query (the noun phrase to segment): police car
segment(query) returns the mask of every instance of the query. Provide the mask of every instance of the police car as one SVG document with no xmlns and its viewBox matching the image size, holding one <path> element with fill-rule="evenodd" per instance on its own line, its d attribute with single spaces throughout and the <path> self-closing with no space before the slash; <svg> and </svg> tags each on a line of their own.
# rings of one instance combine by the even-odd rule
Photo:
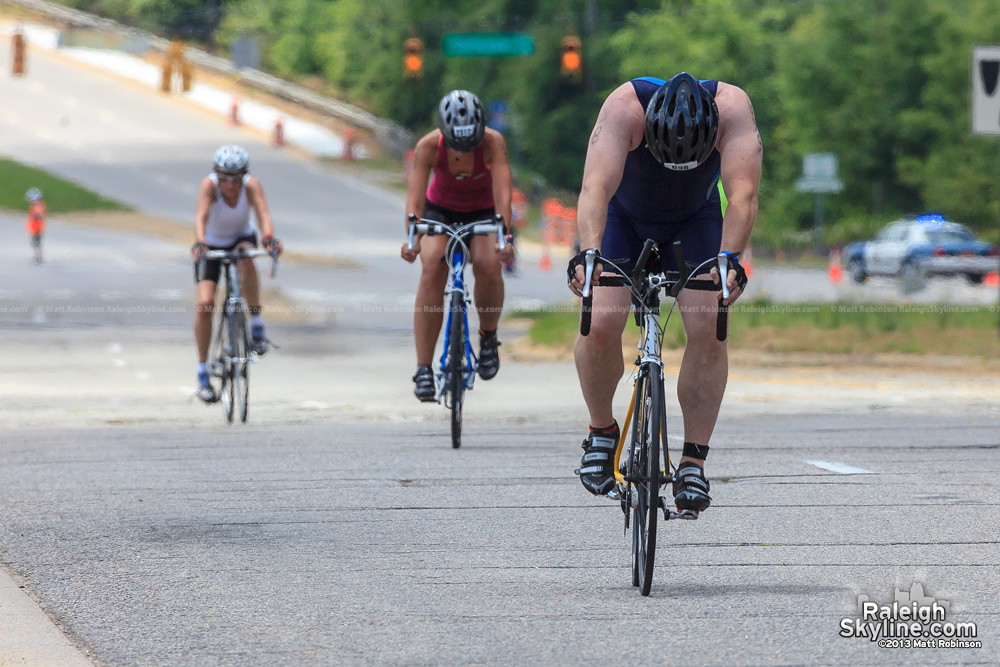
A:
<svg viewBox="0 0 1000 667">
<path fill-rule="evenodd" d="M 848 244 L 843 251 L 847 271 L 854 281 L 862 283 L 870 276 L 884 275 L 913 279 L 921 279 L 933 276 L 948 276 L 963 275 L 973 284 L 981 283 L 988 273 L 1000 269 L 1000 247 L 979 241 L 967 227 L 948 221 L 940 214 L 925 214 L 912 219 L 903 219 L 889 224 L 873 240 Z"/>
</svg>

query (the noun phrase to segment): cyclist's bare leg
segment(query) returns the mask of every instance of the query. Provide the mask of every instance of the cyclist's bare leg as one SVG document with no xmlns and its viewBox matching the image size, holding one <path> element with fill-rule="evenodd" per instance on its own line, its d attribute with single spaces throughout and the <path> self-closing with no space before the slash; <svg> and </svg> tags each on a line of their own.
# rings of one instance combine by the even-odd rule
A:
<svg viewBox="0 0 1000 667">
<path fill-rule="evenodd" d="M 617 385 L 624 371 L 622 348 L 622 334 L 630 312 L 631 298 L 627 289 L 623 287 L 602 287 L 593 291 L 593 309 L 591 329 L 589 336 L 578 336 L 575 347 L 575 360 L 583 394 L 590 416 L 590 425 L 596 428 L 607 427 L 613 423 L 613 399 Z"/>
<path fill-rule="evenodd" d="M 716 292 L 684 290 L 680 295 L 679 302 L 687 340 L 683 358 L 678 377 L 678 397 L 683 416 L 685 440 L 700 445 L 708 445 L 714 430 L 727 382 L 728 370 L 727 344 L 716 339 L 716 329 L 718 298 Z M 690 462 L 703 466 L 703 461 L 684 456 L 679 463 Z"/>
<path fill-rule="evenodd" d="M 475 303 L 478 312 L 480 329 L 487 331 L 496 330 L 499 322 L 505 295 L 505 288 L 495 238 L 491 236 L 474 236 L 471 241 L 472 266 L 475 279 L 474 291 Z"/>
<path fill-rule="evenodd" d="M 214 306 L 214 297 L 216 289 L 216 282 L 208 280 L 198 281 L 196 286 L 197 294 L 196 312 L 194 323 L 194 330 L 197 346 L 199 362 L 206 363 L 212 332 L 212 318 Z"/>
<path fill-rule="evenodd" d="M 238 267 L 240 272 L 244 297 L 249 307 L 255 308 L 260 306 L 260 294 L 258 273 L 253 258 L 249 258 L 238 261 Z M 240 244 L 236 249 L 243 249 L 247 250 L 254 249 L 252 244 Z"/>
<path fill-rule="evenodd" d="M 448 266 L 443 260 L 447 238 L 443 236 L 424 236 L 421 240 L 421 275 L 416 294 L 414 312 L 414 333 L 418 365 L 432 365 L 434 350 L 443 320 L 443 295 L 448 277 Z"/>
</svg>

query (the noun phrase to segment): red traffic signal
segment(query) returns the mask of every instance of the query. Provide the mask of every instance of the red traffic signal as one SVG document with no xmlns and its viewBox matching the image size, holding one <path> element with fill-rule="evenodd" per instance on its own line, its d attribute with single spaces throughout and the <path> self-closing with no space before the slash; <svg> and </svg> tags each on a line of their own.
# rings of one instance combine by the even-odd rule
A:
<svg viewBox="0 0 1000 667">
<path fill-rule="evenodd" d="M 562 75 L 567 78 L 577 82 L 581 79 L 582 69 L 581 43 L 579 38 L 575 36 L 568 36 L 562 39 L 561 71 Z"/>
<path fill-rule="evenodd" d="M 405 78 L 421 78 L 423 73 L 423 54 L 424 44 L 421 39 L 415 37 L 407 39 L 404 43 L 404 59 L 403 61 Z"/>
</svg>

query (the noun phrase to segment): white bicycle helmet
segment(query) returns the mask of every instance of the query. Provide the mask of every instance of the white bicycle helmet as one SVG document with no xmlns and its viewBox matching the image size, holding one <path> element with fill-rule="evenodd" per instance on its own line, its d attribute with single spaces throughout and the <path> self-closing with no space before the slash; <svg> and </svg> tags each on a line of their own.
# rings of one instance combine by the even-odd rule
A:
<svg viewBox="0 0 1000 667">
<path fill-rule="evenodd" d="M 32 187 L 27 190 L 25 196 L 25 200 L 29 202 L 34 202 L 42 199 L 43 195 L 42 191 L 36 187 Z"/>
<path fill-rule="evenodd" d="M 483 141 L 485 130 L 485 118 L 482 105 L 478 97 L 474 94 L 465 90 L 453 90 L 444 96 L 439 104 L 438 119 L 439 127 L 446 145 L 454 150 L 469 152 L 478 147 Z"/>
<path fill-rule="evenodd" d="M 248 169 L 249 161 L 248 153 L 245 148 L 237 145 L 224 145 L 215 152 L 213 159 L 214 168 L 218 172 L 231 174 L 244 172 Z"/>
</svg>

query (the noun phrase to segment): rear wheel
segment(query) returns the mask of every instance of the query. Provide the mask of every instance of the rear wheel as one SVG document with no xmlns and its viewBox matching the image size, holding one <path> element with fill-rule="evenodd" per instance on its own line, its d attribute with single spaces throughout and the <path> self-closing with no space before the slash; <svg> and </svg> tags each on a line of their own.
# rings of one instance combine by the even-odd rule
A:
<svg viewBox="0 0 1000 667">
<path fill-rule="evenodd" d="M 640 419 L 637 431 L 639 442 L 638 476 L 640 481 L 635 490 L 638 494 L 638 503 L 634 510 L 635 529 L 637 533 L 638 549 L 637 566 L 640 594 L 647 597 L 650 593 L 654 568 L 659 500 L 660 469 L 659 459 L 662 395 L 662 386 L 657 367 L 650 367 L 641 395 L 636 399 L 641 401 L 637 407 Z"/>
<path fill-rule="evenodd" d="M 452 447 L 458 449 L 461 445 L 462 417 L 465 383 L 465 364 L 466 358 L 464 320 L 464 296 L 457 291 L 451 294 L 448 362 L 446 367 L 447 389 L 450 395 L 451 415 L 451 427 Z"/>
</svg>

